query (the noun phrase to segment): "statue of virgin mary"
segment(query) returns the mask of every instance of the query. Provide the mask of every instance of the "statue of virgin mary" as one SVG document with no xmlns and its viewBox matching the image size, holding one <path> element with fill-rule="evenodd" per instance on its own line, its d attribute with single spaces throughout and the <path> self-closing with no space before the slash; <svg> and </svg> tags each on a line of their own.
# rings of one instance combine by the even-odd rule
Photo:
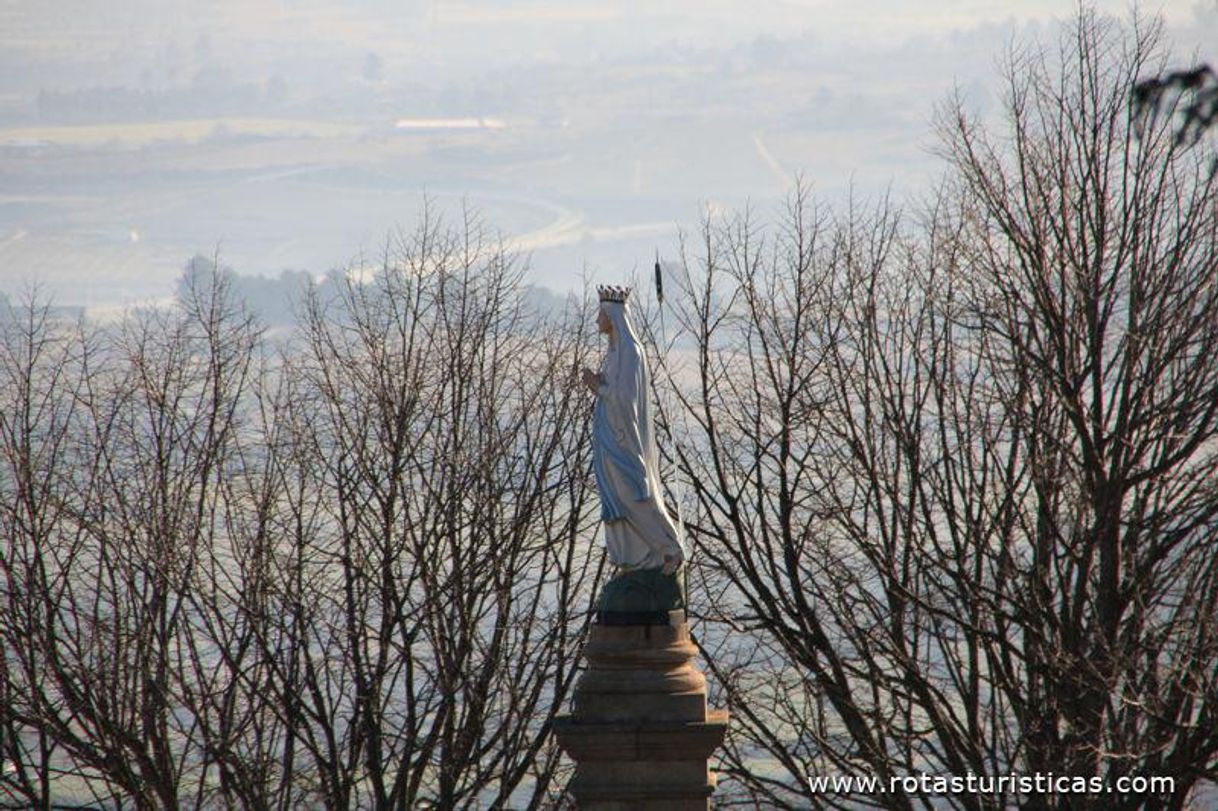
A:
<svg viewBox="0 0 1218 811">
<path fill-rule="evenodd" d="M 681 531 L 663 504 L 657 452 L 651 411 L 649 370 L 644 349 L 631 322 L 627 304 L 629 289 L 599 286 L 598 329 L 608 337 L 608 349 L 599 373 L 584 369 L 584 381 L 596 394 L 592 433 L 594 471 L 601 500 L 604 540 L 610 561 L 619 569 L 619 577 L 636 571 L 641 575 L 671 579 L 685 558 Z"/>
</svg>

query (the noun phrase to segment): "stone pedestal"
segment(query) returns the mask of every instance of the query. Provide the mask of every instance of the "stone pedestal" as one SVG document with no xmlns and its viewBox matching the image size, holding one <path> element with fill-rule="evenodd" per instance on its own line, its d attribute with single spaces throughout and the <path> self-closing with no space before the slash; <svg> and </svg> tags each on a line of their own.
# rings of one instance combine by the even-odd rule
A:
<svg viewBox="0 0 1218 811">
<path fill-rule="evenodd" d="M 577 766 L 568 789 L 584 811 L 693 811 L 707 811 L 716 780 L 708 768 L 708 758 L 722 742 L 727 726 L 727 711 L 707 711 L 705 677 L 692 664 L 697 651 L 690 638 L 684 610 L 667 612 L 667 624 L 658 624 L 664 615 L 650 618 L 651 624 L 604 624 L 612 616 L 604 614 L 592 628 L 583 653 L 588 665 L 575 687 L 573 714 L 556 718 L 553 725 L 559 744 Z"/>
</svg>

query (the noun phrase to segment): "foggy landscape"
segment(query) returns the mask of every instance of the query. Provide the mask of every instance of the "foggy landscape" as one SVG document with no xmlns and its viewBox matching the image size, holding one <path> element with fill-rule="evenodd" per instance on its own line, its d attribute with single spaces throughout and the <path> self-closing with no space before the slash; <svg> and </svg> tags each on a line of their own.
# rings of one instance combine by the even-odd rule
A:
<svg viewBox="0 0 1218 811">
<path fill-rule="evenodd" d="M 215 256 L 241 274 L 275 276 L 288 269 L 320 275 L 333 268 L 376 263 L 392 230 L 411 227 L 425 201 L 451 218 L 468 208 L 531 258 L 532 281 L 562 292 L 579 288 L 584 277 L 611 282 L 676 247 L 678 229 L 695 223 L 706 207 L 775 209 L 800 174 L 827 200 L 891 190 L 898 196 L 918 195 L 935 182 L 940 166 L 930 151 L 932 110 L 956 87 L 981 110 L 990 103 L 995 66 L 1011 36 L 1050 27 L 1070 4 L 827 2 L 604 4 L 588 2 L 219 2 L 206 7 L 146 0 L 105 7 L 63 0 L 38 5 L 12 0 L 0 4 L 0 291 L 14 295 L 36 282 L 59 303 L 104 309 L 168 296 L 190 256 Z M 1182 50 L 1218 40 L 1218 13 L 1212 3 L 1164 3 L 1172 38 Z"/>
</svg>

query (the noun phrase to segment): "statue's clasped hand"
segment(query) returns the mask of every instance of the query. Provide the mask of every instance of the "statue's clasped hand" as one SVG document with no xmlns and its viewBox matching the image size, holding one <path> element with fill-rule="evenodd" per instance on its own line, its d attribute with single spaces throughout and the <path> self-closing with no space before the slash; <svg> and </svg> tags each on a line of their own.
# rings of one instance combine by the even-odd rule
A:
<svg viewBox="0 0 1218 811">
<path fill-rule="evenodd" d="M 591 391 L 596 392 L 603 381 L 602 375 L 587 368 L 582 369 L 582 381 Z"/>
</svg>

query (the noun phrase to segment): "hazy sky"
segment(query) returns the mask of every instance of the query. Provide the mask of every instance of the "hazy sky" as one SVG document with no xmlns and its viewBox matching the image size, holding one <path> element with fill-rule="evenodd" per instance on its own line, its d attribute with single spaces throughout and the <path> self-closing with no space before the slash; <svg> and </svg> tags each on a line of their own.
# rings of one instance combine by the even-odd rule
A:
<svg viewBox="0 0 1218 811">
<path fill-rule="evenodd" d="M 987 107 L 1000 55 L 1010 41 L 1044 37 L 1077 8 L 1073 2 L 1041 0 L 1007 3 L 952 0 L 553 1 L 327 0 L 132 0 L 110 5 L 86 0 L 0 0 L 0 293 L 39 280 L 63 302 L 110 306 L 137 297 L 163 297 L 190 255 L 218 252 L 240 272 L 273 275 L 289 267 L 320 273 L 377 252 L 391 228 L 408 226 L 418 217 L 424 193 L 450 213 L 464 202 L 477 208 L 491 227 L 531 254 L 535 280 L 560 290 L 579 284 L 584 273 L 607 278 L 673 246 L 678 225 L 689 225 L 704 206 L 777 205 L 799 172 L 830 200 L 846 190 L 916 192 L 940 171 L 930 152 L 932 107 L 956 86 L 979 108 Z M 1218 61 L 1218 0 L 1172 0 L 1140 9 L 1163 14 L 1180 62 Z M 1124 16 L 1130 3 L 1104 1 L 1098 9 Z"/>
</svg>

